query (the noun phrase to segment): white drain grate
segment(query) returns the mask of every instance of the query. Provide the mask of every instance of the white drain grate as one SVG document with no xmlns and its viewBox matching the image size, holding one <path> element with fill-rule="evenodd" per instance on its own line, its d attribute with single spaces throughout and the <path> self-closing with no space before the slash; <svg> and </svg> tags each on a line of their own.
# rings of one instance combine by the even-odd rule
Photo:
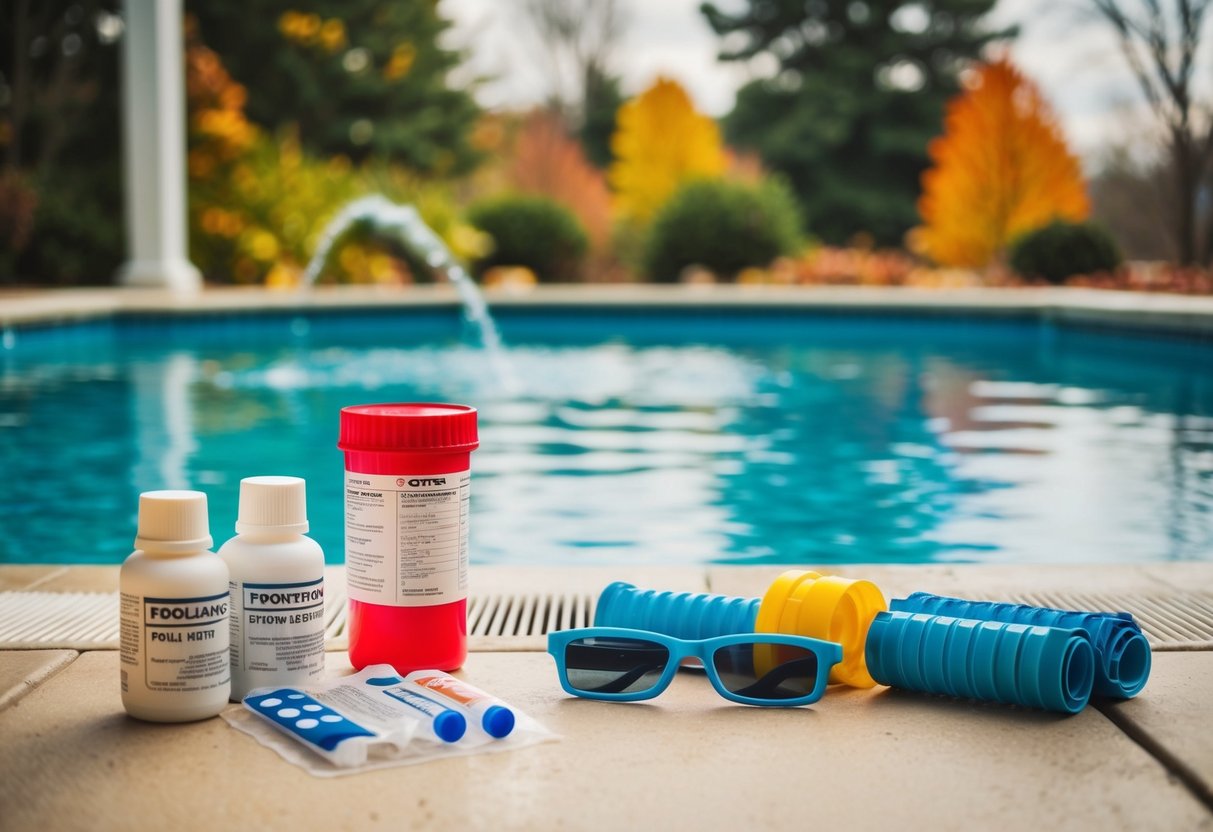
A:
<svg viewBox="0 0 1213 832">
<path fill-rule="evenodd" d="M 0 592 L 0 649 L 117 649 L 119 635 L 119 605 L 117 593 L 69 593 L 31 591 L 27 592 Z M 588 626 L 593 617 L 594 597 L 589 594 L 518 593 L 470 596 L 468 608 L 468 625 L 472 649 L 544 649 L 543 636 L 551 630 Z M 325 606 L 326 644 L 329 649 L 344 649 L 346 645 L 346 596 L 343 588 L 328 593 Z"/>
<path fill-rule="evenodd" d="M 0 649 L 115 649 L 118 642 L 118 593 L 64 593 L 32 591 L 28 592 L 0 592 Z M 1129 611 L 1137 618 L 1154 650 L 1192 650 L 1213 649 L 1213 592 L 1188 592 L 1164 594 L 1106 594 L 1052 591 L 1003 595 L 999 600 L 1069 609 Z M 531 593 L 474 595 L 469 598 L 468 621 L 471 650 L 544 650 L 544 637 L 549 631 L 588 626 L 592 622 L 596 597 L 589 593 Z M 328 649 L 345 649 L 346 600 L 343 588 L 330 592 L 325 608 L 326 638 Z"/>
<path fill-rule="evenodd" d="M 1012 594 L 1005 599 L 1014 602 L 1062 609 L 1123 611 L 1133 613 L 1154 650 L 1198 650 L 1213 649 L 1213 593 L 1199 592 L 1178 592 L 1163 594 L 1122 594 L 1048 591 L 1032 593 Z"/>
<path fill-rule="evenodd" d="M 468 616 L 469 636 L 476 637 L 513 638 L 542 636 L 552 631 L 589 626 L 592 621 L 595 599 L 591 594 L 554 595 L 549 593 L 524 593 L 526 594 L 474 596 L 470 599 Z"/>
<path fill-rule="evenodd" d="M 0 648 L 11 649 L 46 648 L 89 649 L 116 647 L 119 629 L 118 593 L 61 593 L 32 591 L 32 592 L 0 592 Z"/>
</svg>

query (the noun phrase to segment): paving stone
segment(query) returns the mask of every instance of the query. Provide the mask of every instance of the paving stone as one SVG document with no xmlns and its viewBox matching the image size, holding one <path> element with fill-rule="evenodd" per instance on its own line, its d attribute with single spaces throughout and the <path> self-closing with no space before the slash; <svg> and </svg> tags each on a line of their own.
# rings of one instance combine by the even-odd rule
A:
<svg viewBox="0 0 1213 832">
<path fill-rule="evenodd" d="M 1073 718 L 888 691 L 834 691 L 812 708 L 763 710 L 725 703 L 694 673 L 681 674 L 663 697 L 646 704 L 623 705 L 568 698 L 558 689 L 551 658 L 535 653 L 472 655 L 462 675 L 520 707 L 563 736 L 560 743 L 331 779 L 315 779 L 218 719 L 174 727 L 138 723 L 121 712 L 116 653 L 87 653 L 0 716 L 0 812 L 6 832 L 128 829 L 137 824 L 180 830 L 225 828 L 342 829 L 373 827 L 420 829 L 731 829 L 878 828 L 915 829 L 1213 829 L 1213 816 L 1154 759 L 1093 708 Z M 330 654 L 333 670 L 345 666 L 341 654 Z"/>
<path fill-rule="evenodd" d="M 1101 703 L 1100 707 L 1109 717 L 1168 763 L 1182 768 L 1184 777 L 1213 805 L 1213 708 L 1209 694 L 1213 687 L 1213 652 L 1155 653 L 1146 689 L 1136 698 L 1127 701 Z"/>
<path fill-rule="evenodd" d="M 44 581 L 53 576 L 66 571 L 66 567 L 51 565 L 23 565 L 5 564 L 0 567 L 0 591 L 12 591 L 28 589 L 39 583 Z"/>
<path fill-rule="evenodd" d="M 65 650 L 19 650 L 17 651 L 0 651 L 0 710 L 14 703 L 56 672 L 66 666 L 78 655 L 75 651 Z"/>
</svg>

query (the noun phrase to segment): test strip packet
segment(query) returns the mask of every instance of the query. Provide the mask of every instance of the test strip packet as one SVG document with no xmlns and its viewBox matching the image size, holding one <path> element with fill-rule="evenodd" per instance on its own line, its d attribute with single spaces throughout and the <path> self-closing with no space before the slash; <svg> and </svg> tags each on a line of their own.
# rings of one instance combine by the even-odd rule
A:
<svg viewBox="0 0 1213 832">
<path fill-rule="evenodd" d="M 292 762 L 322 776 L 424 761 L 440 757 L 517 748 L 557 738 L 532 719 L 518 713 L 519 728 L 504 740 L 493 737 L 480 728 L 479 719 L 456 703 L 407 681 L 388 664 L 369 666 L 358 673 L 298 688 L 286 687 L 260 688 L 252 691 L 243 699 L 244 709 L 224 712 L 225 720 Z"/>
</svg>

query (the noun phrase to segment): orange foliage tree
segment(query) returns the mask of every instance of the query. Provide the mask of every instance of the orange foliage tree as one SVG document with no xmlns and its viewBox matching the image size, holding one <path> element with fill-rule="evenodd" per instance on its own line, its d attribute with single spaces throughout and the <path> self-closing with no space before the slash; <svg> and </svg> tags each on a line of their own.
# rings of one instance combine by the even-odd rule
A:
<svg viewBox="0 0 1213 832">
<path fill-rule="evenodd" d="M 578 217 L 588 233 L 593 249 L 600 251 L 608 245 L 611 226 L 610 193 L 602 173 L 587 161 L 580 143 L 570 137 L 560 117 L 550 112 L 536 111 L 526 118 L 515 141 L 507 173 L 509 187 L 522 192 L 546 196 L 566 206 Z"/>
<path fill-rule="evenodd" d="M 1004 58 L 977 68 L 966 84 L 968 88 L 949 102 L 945 117 L 945 134 L 932 141 L 927 150 L 934 165 L 922 175 L 923 192 L 917 205 L 923 225 L 911 232 L 910 247 L 941 265 L 981 268 L 990 264 L 1015 237 L 1059 219 L 1079 222 L 1087 218 L 1090 209 L 1078 160 L 1068 149 L 1055 115 L 1035 85 Z"/>
<path fill-rule="evenodd" d="M 714 121 L 696 111 L 686 91 L 675 81 L 659 77 L 650 88 L 621 107 L 617 116 L 617 127 L 610 143 L 615 160 L 609 171 L 609 177 L 616 194 L 616 207 L 622 219 L 646 222 L 680 185 L 689 179 L 718 176 L 724 173 L 727 162 L 718 127 Z"/>
</svg>

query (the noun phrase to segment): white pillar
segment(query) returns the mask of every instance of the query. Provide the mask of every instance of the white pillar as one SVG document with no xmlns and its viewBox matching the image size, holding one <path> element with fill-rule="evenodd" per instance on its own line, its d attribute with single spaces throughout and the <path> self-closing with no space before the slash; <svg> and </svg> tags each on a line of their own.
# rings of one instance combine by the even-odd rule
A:
<svg viewBox="0 0 1213 832">
<path fill-rule="evenodd" d="M 158 287 L 184 292 L 198 291 L 202 278 L 187 255 L 184 79 L 182 0 L 126 0 L 123 69 L 125 190 L 129 248 L 128 259 L 119 272 L 120 283 L 133 286 Z"/>
</svg>

